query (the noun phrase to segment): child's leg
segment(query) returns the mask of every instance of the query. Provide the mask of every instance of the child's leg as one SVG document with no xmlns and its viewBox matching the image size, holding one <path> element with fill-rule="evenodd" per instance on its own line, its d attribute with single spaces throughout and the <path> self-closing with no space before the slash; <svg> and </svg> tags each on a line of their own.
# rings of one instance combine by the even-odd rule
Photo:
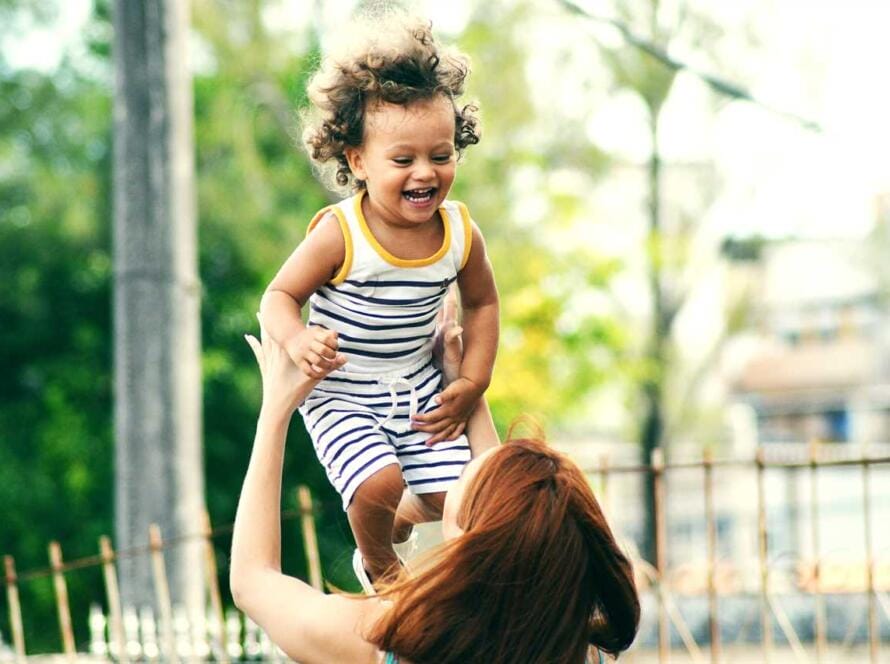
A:
<svg viewBox="0 0 890 664">
<path fill-rule="evenodd" d="M 347 511 L 347 515 L 358 547 L 364 560 L 365 569 L 374 581 L 387 579 L 398 571 L 398 560 L 391 544 L 394 519 L 402 496 L 403 482 L 401 471 L 397 464 L 391 464 L 382 468 L 362 482 L 356 490 Z"/>
<path fill-rule="evenodd" d="M 392 542 L 403 542 L 408 538 L 414 525 L 441 519 L 446 492 L 441 492 L 422 494 L 413 494 L 406 488 L 403 493 L 395 515 L 392 533 Z"/>
</svg>

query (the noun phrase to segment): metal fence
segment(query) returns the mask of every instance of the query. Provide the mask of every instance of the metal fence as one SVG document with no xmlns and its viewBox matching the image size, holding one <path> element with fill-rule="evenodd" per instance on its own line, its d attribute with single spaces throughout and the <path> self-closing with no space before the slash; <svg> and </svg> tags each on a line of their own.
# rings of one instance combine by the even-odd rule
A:
<svg viewBox="0 0 890 664">
<path fill-rule="evenodd" d="M 639 529 L 639 524 L 621 517 L 628 495 L 638 499 L 642 477 L 652 475 L 655 488 L 655 560 L 651 562 L 634 557 L 639 583 L 645 596 L 643 619 L 636 649 L 654 647 L 659 662 L 668 662 L 672 649 L 692 662 L 836 662 L 843 652 L 847 661 L 881 662 L 881 641 L 890 638 L 890 535 L 890 454 L 872 455 L 851 445 L 803 445 L 776 444 L 758 447 L 753 459 L 716 459 L 707 451 L 697 459 L 667 463 L 658 449 L 648 465 L 611 466 L 607 459 L 587 472 L 618 536 Z M 840 498 L 834 492 L 823 496 L 819 487 L 829 474 L 835 486 L 841 480 L 848 492 L 858 490 L 858 505 L 847 505 L 840 519 L 848 526 L 834 548 L 861 554 L 860 558 L 832 562 L 825 554 L 825 510 Z M 686 543 L 679 560 L 673 554 L 678 532 L 670 523 L 701 521 L 703 537 Z M 768 509 L 771 497 L 774 504 L 802 503 L 776 529 L 777 513 Z M 747 554 L 743 548 L 746 538 L 733 531 L 746 530 L 748 519 L 754 546 Z M 625 477 L 633 487 L 619 497 L 615 485 Z M 880 549 L 875 546 L 875 525 L 882 524 Z M 784 528 L 796 528 L 804 537 L 789 537 Z M 704 554 L 690 562 L 690 548 Z M 720 539 L 732 542 L 721 554 Z M 882 482 L 876 487 L 874 473 L 880 473 Z M 718 528 L 727 521 L 735 526 Z"/>
<path fill-rule="evenodd" d="M 802 455 L 799 448 L 777 445 L 758 448 L 754 459 L 717 459 L 706 453 L 696 460 L 666 462 L 658 449 L 648 465 L 611 465 L 606 458 L 588 474 L 616 532 L 633 549 L 622 499 L 629 497 L 639 504 L 638 484 L 649 474 L 655 485 L 656 558 L 650 562 L 633 555 L 644 606 L 640 637 L 628 656 L 632 660 L 668 662 L 671 656 L 694 662 L 835 662 L 837 650 L 860 653 L 845 661 L 880 662 L 882 641 L 890 637 L 890 555 L 874 546 L 877 523 L 882 542 L 890 542 L 890 498 L 883 500 L 883 490 L 890 487 L 890 454 L 869 455 L 851 448 L 809 446 Z M 119 661 L 199 659 L 225 662 L 248 659 L 284 659 L 257 627 L 233 609 L 223 609 L 213 538 L 231 533 L 231 524 L 212 528 L 208 517 L 197 532 L 163 540 L 158 527 L 151 527 L 147 546 L 115 551 L 108 536 L 100 538 L 99 554 L 65 562 L 58 543 L 49 543 L 50 566 L 17 575 L 13 557 L 4 556 L 5 584 L 13 647 L 0 645 L 0 660 L 23 662 L 27 656 L 18 590 L 22 584 L 48 577 L 52 579 L 63 653 L 71 659 L 78 656 L 65 582 L 66 574 L 86 568 L 102 568 L 106 613 L 96 606 L 87 618 L 91 635 L 86 654 Z M 824 511 L 833 496 L 820 496 L 820 478 L 830 472 L 844 472 L 844 486 L 858 484 L 859 503 L 844 519 L 861 523 L 860 561 L 844 562 L 844 575 L 824 554 Z M 207 592 L 207 614 L 193 617 L 171 604 L 163 551 L 197 539 L 204 543 Z M 798 513 L 789 523 L 796 528 L 806 524 L 806 549 L 794 550 L 776 546 L 777 532 L 771 526 L 769 473 L 806 476 L 806 519 Z M 131 555 L 152 558 L 157 611 L 121 607 L 115 562 Z M 306 577 L 315 588 L 323 588 L 322 564 L 316 536 L 312 499 L 306 487 L 298 488 L 298 509 L 284 512 L 283 520 L 298 520 L 307 560 Z M 751 556 L 734 543 L 727 551 L 726 540 L 739 541 L 739 534 L 721 525 L 737 505 L 739 529 L 753 519 Z M 694 538 L 678 546 L 676 523 L 702 521 L 701 543 Z M 737 481 L 740 476 L 751 476 L 751 491 Z M 620 496 L 622 479 L 631 481 L 632 488 Z M 688 551 L 702 550 L 701 560 L 692 560 Z M 755 575 L 743 573 L 754 559 Z M 734 481 L 714 477 L 732 472 Z M 876 489 L 875 473 L 885 480 Z"/>
</svg>

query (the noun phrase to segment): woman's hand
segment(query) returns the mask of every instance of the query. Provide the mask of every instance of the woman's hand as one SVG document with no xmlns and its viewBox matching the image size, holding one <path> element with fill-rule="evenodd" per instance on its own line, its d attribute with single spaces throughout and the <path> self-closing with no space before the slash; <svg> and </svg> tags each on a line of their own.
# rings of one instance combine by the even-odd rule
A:
<svg viewBox="0 0 890 664">
<path fill-rule="evenodd" d="M 309 377 L 295 364 L 284 348 L 273 339 L 265 330 L 258 312 L 257 317 L 260 323 L 260 340 L 248 333 L 245 338 L 253 351 L 261 371 L 263 396 L 262 409 L 290 417 L 318 382 L 331 371 L 345 364 L 345 357 L 338 355 L 332 366 L 319 377 Z"/>
<path fill-rule="evenodd" d="M 463 356 L 462 329 L 458 323 L 456 290 L 453 285 L 447 294 L 437 319 L 437 326 L 433 352 L 434 358 L 441 368 L 445 378 L 444 382 L 446 386 L 456 380 L 460 375 L 460 369 Z"/>
</svg>

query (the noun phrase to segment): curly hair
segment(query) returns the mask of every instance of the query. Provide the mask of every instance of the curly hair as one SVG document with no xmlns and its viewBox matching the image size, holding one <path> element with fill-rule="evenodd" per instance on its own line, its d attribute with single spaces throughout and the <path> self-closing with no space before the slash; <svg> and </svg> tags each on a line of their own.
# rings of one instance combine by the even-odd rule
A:
<svg viewBox="0 0 890 664">
<path fill-rule="evenodd" d="M 480 131 L 476 105 L 458 106 L 455 100 L 463 93 L 465 80 L 469 72 L 469 58 L 456 50 L 444 48 L 435 42 L 430 23 L 404 17 L 389 16 L 384 19 L 365 19 L 340 34 L 340 42 L 332 49 L 308 84 L 307 91 L 311 106 L 303 115 L 303 141 L 323 180 L 333 188 L 360 189 L 366 185 L 351 173 L 345 154 L 346 147 L 359 147 L 363 142 L 365 114 L 371 103 L 391 103 L 406 106 L 416 101 L 427 100 L 441 94 L 451 100 L 455 117 L 455 147 L 459 156 L 465 147 L 480 142 Z"/>
</svg>

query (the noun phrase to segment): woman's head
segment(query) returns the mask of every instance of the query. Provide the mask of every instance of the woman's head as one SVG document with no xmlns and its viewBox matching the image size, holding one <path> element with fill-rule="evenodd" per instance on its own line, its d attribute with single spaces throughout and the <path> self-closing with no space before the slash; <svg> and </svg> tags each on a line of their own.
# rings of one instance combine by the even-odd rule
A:
<svg viewBox="0 0 890 664">
<path fill-rule="evenodd" d="M 396 603 L 372 636 L 384 649 L 393 650 L 414 662 L 582 662 L 589 643 L 613 654 L 626 649 L 635 637 L 639 618 L 639 605 L 631 564 L 619 548 L 580 469 L 571 460 L 535 439 L 518 439 L 491 450 L 470 464 L 453 494 L 449 493 L 444 521 L 451 521 L 452 536 L 434 565 L 394 588 Z"/>
<path fill-rule="evenodd" d="M 365 188 L 365 180 L 350 169 L 348 154 L 350 149 L 361 148 L 374 125 L 366 121 L 369 115 L 394 105 L 407 109 L 432 102 L 433 108 L 445 101 L 453 117 L 452 150 L 458 152 L 479 140 L 475 106 L 458 107 L 455 100 L 462 94 L 469 69 L 467 58 L 458 52 L 442 48 L 434 39 L 429 24 L 403 17 L 389 16 L 378 20 L 362 20 L 343 32 L 308 85 L 308 94 L 313 107 L 304 118 L 305 127 L 303 137 L 312 159 L 320 166 L 334 165 L 333 183 L 341 187 Z"/>
</svg>

